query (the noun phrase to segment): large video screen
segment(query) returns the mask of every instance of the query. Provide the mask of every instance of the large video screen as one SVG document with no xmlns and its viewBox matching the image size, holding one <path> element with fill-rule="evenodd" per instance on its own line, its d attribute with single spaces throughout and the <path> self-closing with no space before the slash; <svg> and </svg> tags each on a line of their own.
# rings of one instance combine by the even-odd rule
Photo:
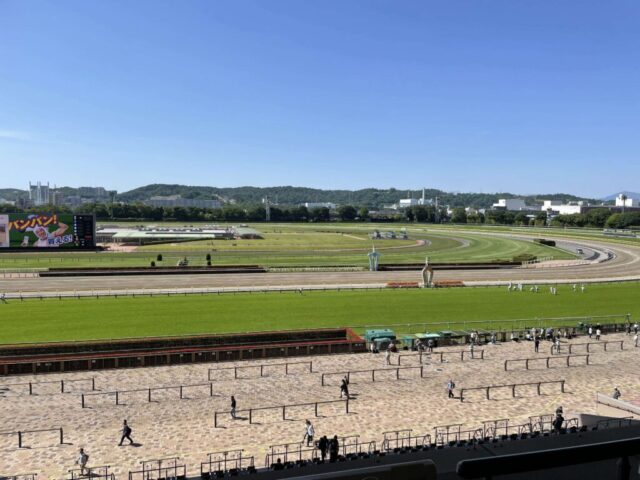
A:
<svg viewBox="0 0 640 480">
<path fill-rule="evenodd" d="M 93 215 L 53 214 L 0 214 L 0 248 L 23 249 L 57 248 L 62 249 L 95 248 L 95 220 Z"/>
</svg>

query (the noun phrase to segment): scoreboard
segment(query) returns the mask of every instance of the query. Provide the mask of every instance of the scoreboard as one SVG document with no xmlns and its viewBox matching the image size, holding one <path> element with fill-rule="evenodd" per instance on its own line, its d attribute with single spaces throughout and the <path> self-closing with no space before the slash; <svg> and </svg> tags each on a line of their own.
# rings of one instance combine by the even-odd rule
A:
<svg viewBox="0 0 640 480">
<path fill-rule="evenodd" d="M 77 248 L 95 248 L 95 219 L 94 215 L 73 215 L 73 229 L 75 237 L 74 242 Z"/>
</svg>

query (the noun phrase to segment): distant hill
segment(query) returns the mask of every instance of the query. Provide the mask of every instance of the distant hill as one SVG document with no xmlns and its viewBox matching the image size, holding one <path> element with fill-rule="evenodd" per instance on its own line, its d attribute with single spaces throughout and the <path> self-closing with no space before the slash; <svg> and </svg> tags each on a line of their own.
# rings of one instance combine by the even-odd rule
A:
<svg viewBox="0 0 640 480">
<path fill-rule="evenodd" d="M 373 208 L 379 208 L 386 204 L 396 203 L 402 198 L 422 198 L 422 190 L 381 189 L 371 188 L 356 190 L 326 190 L 303 187 L 283 186 L 261 188 L 248 186 L 229 188 L 221 188 L 209 186 L 192 186 L 173 184 L 149 184 L 117 195 L 116 201 L 129 202 L 143 201 L 155 196 L 180 195 L 184 198 L 195 199 L 218 199 L 228 202 L 232 200 L 239 204 L 258 204 L 267 196 L 273 204 L 295 205 L 307 202 L 328 202 Z M 520 195 L 506 192 L 500 193 L 457 193 L 447 192 L 437 189 L 424 189 L 425 199 L 435 200 L 437 196 L 439 205 L 448 205 L 452 207 L 463 207 L 488 208 L 500 198 L 523 198 L 530 206 L 541 205 L 543 200 L 557 200 L 565 202 L 581 200 L 599 204 L 599 200 L 584 198 L 562 193 L 527 195 Z M 29 198 L 26 190 L 6 188 L 0 190 L 0 198 L 15 200 L 19 198 Z M 90 187 L 59 187 L 65 196 L 76 195 L 89 197 Z"/>
<path fill-rule="evenodd" d="M 640 199 L 640 193 L 628 191 L 622 191 L 610 195 L 605 197 L 600 200 L 605 201 L 614 201 L 618 195 L 623 194 L 627 196 L 629 198 Z"/>
<path fill-rule="evenodd" d="M 329 202 L 362 206 L 377 207 L 398 202 L 402 198 L 421 198 L 422 190 L 378 189 L 372 188 L 357 190 L 326 190 L 303 187 L 283 186 L 262 188 L 249 186 L 230 188 L 160 184 L 152 184 L 119 194 L 117 200 L 130 202 L 145 200 L 153 196 L 180 195 L 185 198 L 219 198 L 226 201 L 233 200 L 239 203 L 259 203 L 267 196 L 271 202 L 286 205 L 293 205 L 308 202 Z M 578 201 L 582 200 L 597 203 L 595 199 L 584 198 L 562 193 L 530 195 L 525 196 L 509 193 L 451 193 L 436 189 L 424 189 L 425 198 L 430 199 L 438 198 L 438 203 L 442 205 L 459 206 L 472 206 L 478 208 L 488 208 L 500 198 L 522 198 L 532 205 L 541 205 L 543 200 Z"/>
</svg>

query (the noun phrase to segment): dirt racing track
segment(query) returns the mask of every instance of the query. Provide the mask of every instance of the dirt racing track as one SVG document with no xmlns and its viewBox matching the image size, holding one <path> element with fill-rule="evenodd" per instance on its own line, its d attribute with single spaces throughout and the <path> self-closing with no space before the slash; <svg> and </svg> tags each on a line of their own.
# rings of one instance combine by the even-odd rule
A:
<svg viewBox="0 0 640 480">
<path fill-rule="evenodd" d="M 328 272 L 313 272 L 264 273 L 212 275 L 160 275 L 69 277 L 45 278 L 34 277 L 26 278 L 0 278 L 0 291 L 8 294 L 20 292 L 71 292 L 107 290 L 117 291 L 157 289 L 183 290 L 194 289 L 234 289 L 295 288 L 369 286 L 383 286 L 389 282 L 421 282 L 421 274 L 417 271 L 395 271 L 375 272 L 357 271 Z M 545 284 L 554 283 L 623 281 L 628 280 L 640 280 L 640 247 L 588 240 L 580 240 L 557 238 L 558 242 L 589 251 L 589 259 L 583 260 L 531 265 L 526 268 L 513 268 L 482 270 L 461 269 L 453 270 L 436 270 L 435 281 L 462 281 L 466 285 L 501 285 L 511 282 Z"/>
</svg>

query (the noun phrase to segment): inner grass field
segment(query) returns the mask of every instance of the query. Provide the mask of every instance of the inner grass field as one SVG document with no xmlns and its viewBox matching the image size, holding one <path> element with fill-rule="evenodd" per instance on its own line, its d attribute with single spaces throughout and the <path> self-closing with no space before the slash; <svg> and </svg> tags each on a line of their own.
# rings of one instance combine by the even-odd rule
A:
<svg viewBox="0 0 640 480">
<path fill-rule="evenodd" d="M 263 240 L 213 240 L 141 246 L 132 252 L 82 252 L 0 253 L 0 269 L 99 267 L 122 267 L 149 266 L 153 260 L 157 266 L 175 266 L 178 261 L 186 256 L 191 266 L 205 266 L 207 253 L 211 256 L 212 265 L 227 265 L 256 264 L 269 267 L 312 266 L 351 266 L 364 268 L 368 267 L 368 255 L 373 245 L 382 254 L 381 263 L 422 263 L 428 255 L 432 262 L 490 262 L 496 260 L 511 260 L 516 256 L 523 254 L 558 259 L 576 258 L 570 253 L 562 250 L 517 239 L 474 234 L 465 231 L 447 232 L 408 227 L 409 239 L 383 239 L 371 240 L 368 235 L 375 230 L 400 232 L 404 225 L 382 225 L 370 224 L 357 226 L 346 224 L 331 224 L 317 225 L 289 224 L 285 225 L 266 225 L 256 226 L 265 235 Z M 162 254 L 162 261 L 157 260 L 158 254 Z"/>
<path fill-rule="evenodd" d="M 561 285 L 557 296 L 551 295 L 545 286 L 538 292 L 509 292 L 503 287 L 412 290 L 383 290 L 268 293 L 176 296 L 25 300 L 12 300 L 0 304 L 0 344 L 197 334 L 277 330 L 351 326 L 361 333 L 365 326 L 403 324 L 392 328 L 398 333 L 469 328 L 504 329 L 535 325 L 535 318 L 577 317 L 630 313 L 634 321 L 640 317 L 640 283 L 587 285 L 585 293 L 573 293 L 571 286 Z M 540 321 L 537 326 L 575 325 L 577 320 Z M 512 323 L 508 319 L 532 319 Z M 624 319 L 619 317 L 614 321 L 622 323 Z M 408 324 L 431 324 L 417 326 Z"/>
</svg>

